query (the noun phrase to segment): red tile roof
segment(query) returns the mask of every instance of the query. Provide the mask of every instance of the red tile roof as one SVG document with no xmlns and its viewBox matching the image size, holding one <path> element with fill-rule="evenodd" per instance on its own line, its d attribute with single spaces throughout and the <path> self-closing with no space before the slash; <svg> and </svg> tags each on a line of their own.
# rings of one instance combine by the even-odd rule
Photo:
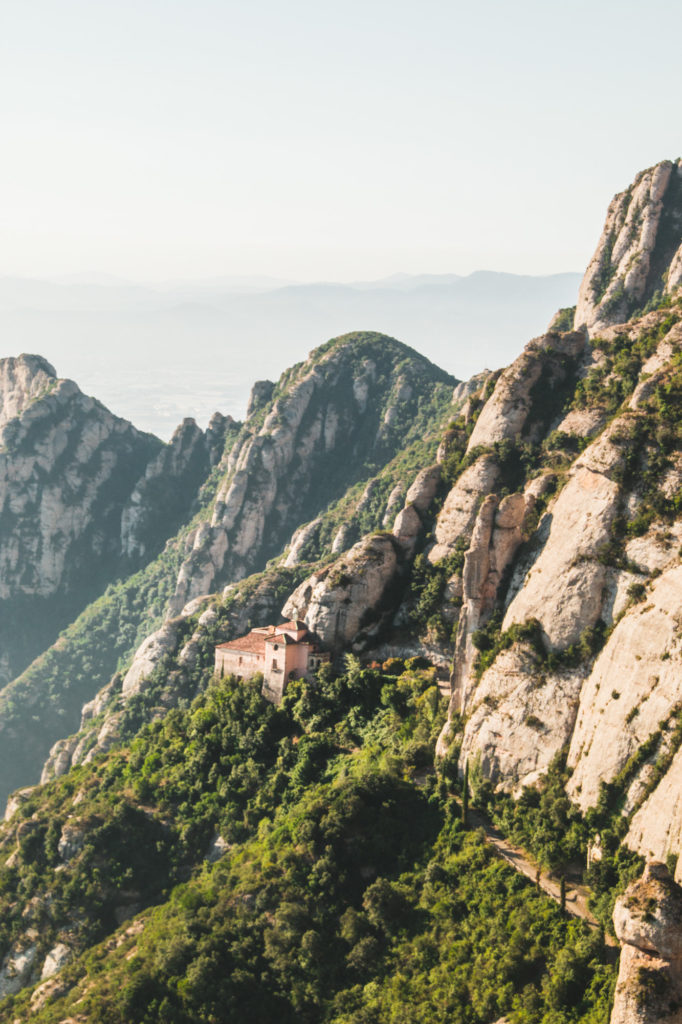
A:
<svg viewBox="0 0 682 1024">
<path fill-rule="evenodd" d="M 264 655 L 265 651 L 266 634 L 252 630 L 250 633 L 240 638 L 218 645 L 218 649 L 223 650 L 232 650 L 245 653 L 250 653 Z"/>
<path fill-rule="evenodd" d="M 274 644 L 295 645 L 298 643 L 305 643 L 306 639 L 298 641 L 288 635 L 285 633 L 266 637 L 266 642 L 269 644 Z"/>
<path fill-rule="evenodd" d="M 309 642 L 308 638 L 297 641 L 285 633 L 278 632 L 283 628 L 296 629 L 307 629 L 304 623 L 286 623 L 280 626 L 257 627 L 244 636 L 228 642 L 217 645 L 217 649 L 264 655 L 266 643 L 279 643 L 287 645 Z"/>
</svg>

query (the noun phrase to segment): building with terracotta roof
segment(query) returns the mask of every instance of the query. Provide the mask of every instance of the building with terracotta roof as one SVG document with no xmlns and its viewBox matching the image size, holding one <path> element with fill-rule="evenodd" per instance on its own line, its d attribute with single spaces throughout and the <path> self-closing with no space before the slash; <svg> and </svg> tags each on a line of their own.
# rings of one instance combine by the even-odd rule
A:
<svg viewBox="0 0 682 1024">
<path fill-rule="evenodd" d="M 299 678 L 311 678 L 322 663 L 330 658 L 329 653 L 320 650 L 315 640 L 308 631 L 305 622 L 295 620 L 276 626 L 271 625 L 254 628 L 244 636 L 217 646 L 215 650 L 215 670 L 218 675 L 233 675 L 241 679 L 247 679 L 258 673 L 263 673 L 263 695 L 274 702 L 280 702 L 289 680 Z"/>
</svg>

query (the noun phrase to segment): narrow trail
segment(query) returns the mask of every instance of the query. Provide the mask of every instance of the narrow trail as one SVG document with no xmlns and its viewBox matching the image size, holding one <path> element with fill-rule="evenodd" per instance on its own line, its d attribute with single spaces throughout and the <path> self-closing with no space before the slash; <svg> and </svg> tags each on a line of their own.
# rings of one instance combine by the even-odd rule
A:
<svg viewBox="0 0 682 1024">
<path fill-rule="evenodd" d="M 526 852 L 507 841 L 497 829 L 481 814 L 474 809 L 469 808 L 468 815 L 470 825 L 483 830 L 487 842 L 494 847 L 498 854 L 517 871 L 536 883 L 548 895 L 559 904 L 561 899 L 560 882 L 554 879 L 529 858 Z M 589 890 L 585 885 L 566 882 L 566 912 L 585 921 L 591 927 L 597 929 L 601 926 L 588 908 Z M 606 932 L 605 937 L 605 945 L 618 949 L 619 945 L 613 937 Z"/>
</svg>

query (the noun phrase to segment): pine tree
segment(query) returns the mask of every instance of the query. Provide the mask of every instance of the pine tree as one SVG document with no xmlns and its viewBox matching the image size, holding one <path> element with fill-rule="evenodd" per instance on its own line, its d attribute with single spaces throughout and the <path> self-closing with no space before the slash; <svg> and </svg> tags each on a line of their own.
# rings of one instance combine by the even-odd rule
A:
<svg viewBox="0 0 682 1024">
<path fill-rule="evenodd" d="M 469 796 L 468 775 L 468 759 L 465 762 L 462 786 L 462 824 L 467 828 L 468 820 L 468 800 Z"/>
</svg>

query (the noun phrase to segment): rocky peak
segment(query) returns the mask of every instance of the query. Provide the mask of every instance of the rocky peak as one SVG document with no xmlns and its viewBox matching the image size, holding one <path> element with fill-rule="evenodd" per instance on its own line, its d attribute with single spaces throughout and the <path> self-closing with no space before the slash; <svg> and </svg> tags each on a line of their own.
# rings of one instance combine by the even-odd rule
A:
<svg viewBox="0 0 682 1024">
<path fill-rule="evenodd" d="M 330 567 L 324 569 L 308 578 L 290 596 L 281 612 L 285 618 L 302 619 L 324 646 L 338 653 L 352 646 L 362 646 L 364 638 L 363 633 L 373 633 L 381 620 L 383 612 L 392 610 L 390 599 L 390 589 L 399 571 L 400 559 L 398 545 L 392 536 L 383 534 L 366 536 Z"/>
<path fill-rule="evenodd" d="M 596 250 L 581 283 L 575 317 L 575 326 L 586 326 L 593 335 L 611 324 L 626 322 L 635 310 L 643 307 L 658 294 L 669 293 L 682 282 L 682 160 L 666 160 L 638 174 L 630 188 L 615 196 L 609 207 L 603 231 Z"/>
<path fill-rule="evenodd" d="M 56 383 L 56 372 L 53 366 L 42 356 L 23 354 L 17 357 L 0 358 L 0 428 L 19 415 L 31 401 Z"/>
<path fill-rule="evenodd" d="M 265 407 L 271 400 L 275 385 L 274 382 L 267 380 L 261 380 L 254 383 L 249 397 L 246 416 L 248 420 L 261 409 Z"/>
<path fill-rule="evenodd" d="M 360 332 L 334 339 L 312 352 L 308 360 L 283 374 L 263 420 L 250 418 L 230 453 L 226 475 L 216 497 L 210 522 L 202 523 L 194 534 L 168 613 L 176 616 L 189 600 L 257 570 L 283 549 L 300 523 L 316 520 L 321 510 L 344 493 L 350 484 L 367 477 L 367 468 L 386 464 L 402 446 L 422 403 L 430 402 L 439 387 L 446 393 L 456 381 L 412 350 L 391 338 L 371 332 Z"/>
</svg>

